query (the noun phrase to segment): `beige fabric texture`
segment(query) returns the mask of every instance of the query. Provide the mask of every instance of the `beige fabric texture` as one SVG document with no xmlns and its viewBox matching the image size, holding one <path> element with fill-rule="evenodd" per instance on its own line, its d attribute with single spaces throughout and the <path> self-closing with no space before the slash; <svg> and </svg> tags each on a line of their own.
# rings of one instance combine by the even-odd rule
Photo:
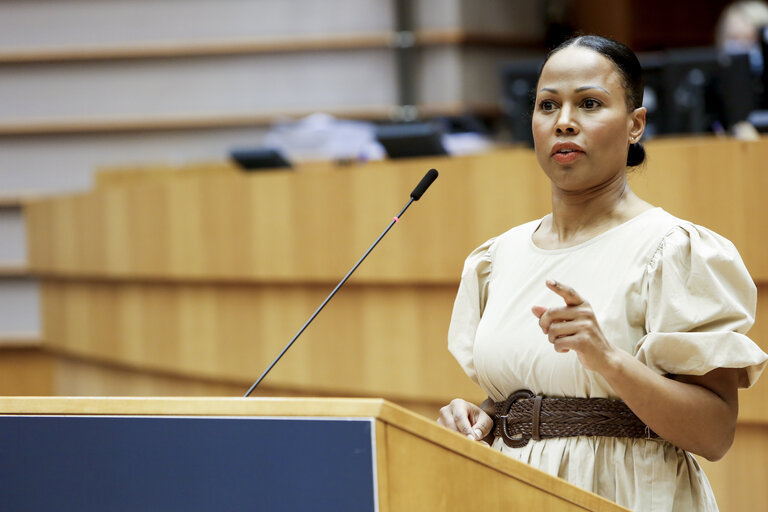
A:
<svg viewBox="0 0 768 512">
<path fill-rule="evenodd" d="M 657 207 L 581 244 L 564 249 L 544 250 L 533 244 L 532 235 L 542 220 L 526 223 L 484 243 L 466 259 L 448 334 L 448 348 L 468 375 L 496 402 L 521 388 L 552 397 L 598 397 L 619 398 L 599 373 L 583 369 L 574 352 L 555 353 L 531 311 L 532 305 L 562 306 L 564 301 L 545 286 L 546 279 L 554 279 L 572 287 L 592 305 L 603 332 L 611 343 L 630 353 L 658 373 L 701 375 L 717 367 L 744 368 L 741 386 L 751 386 L 766 366 L 768 356 L 745 335 L 754 322 L 757 290 L 735 247 L 726 239 L 709 230 L 677 218 Z M 664 440 L 582 437 L 531 440 L 524 448 L 509 448 L 498 438 L 493 448 L 636 511 L 710 511 L 718 509 L 708 481 L 694 457 Z"/>
</svg>

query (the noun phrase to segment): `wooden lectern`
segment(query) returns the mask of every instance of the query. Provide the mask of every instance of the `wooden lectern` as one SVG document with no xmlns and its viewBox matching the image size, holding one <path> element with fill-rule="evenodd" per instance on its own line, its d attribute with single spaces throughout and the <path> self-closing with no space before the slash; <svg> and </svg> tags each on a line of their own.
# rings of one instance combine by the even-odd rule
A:
<svg viewBox="0 0 768 512">
<path fill-rule="evenodd" d="M 0 398 L 0 501 L 4 510 L 216 511 L 243 510 L 284 511 L 440 511 L 444 510 L 605 511 L 627 510 L 606 500 L 514 460 L 381 399 L 189 398 L 11 398 Z"/>
</svg>

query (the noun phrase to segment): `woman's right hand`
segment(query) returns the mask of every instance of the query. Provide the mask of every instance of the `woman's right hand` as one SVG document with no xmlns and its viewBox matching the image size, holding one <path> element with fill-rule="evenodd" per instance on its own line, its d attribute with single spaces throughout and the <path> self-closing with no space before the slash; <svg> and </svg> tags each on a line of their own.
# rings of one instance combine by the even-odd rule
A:
<svg viewBox="0 0 768 512">
<path fill-rule="evenodd" d="M 483 439 L 491 434 L 494 425 L 493 420 L 481 407 L 461 399 L 454 399 L 440 410 L 440 416 L 437 420 L 438 424 L 455 431 L 462 433 L 472 440 L 478 441 L 482 441 L 487 444 Z"/>
</svg>

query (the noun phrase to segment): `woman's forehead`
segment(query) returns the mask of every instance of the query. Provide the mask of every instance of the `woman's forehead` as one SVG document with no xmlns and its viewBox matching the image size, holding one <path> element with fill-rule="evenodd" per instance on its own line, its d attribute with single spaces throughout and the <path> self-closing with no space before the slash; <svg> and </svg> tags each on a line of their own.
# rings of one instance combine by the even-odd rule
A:
<svg viewBox="0 0 768 512">
<path fill-rule="evenodd" d="M 574 46 L 569 46 L 552 55 L 542 69 L 539 81 L 538 89 L 545 88 L 555 89 L 559 87 L 576 88 L 586 85 L 598 85 L 609 90 L 622 87 L 622 80 L 614 64 L 608 58 L 589 48 Z"/>
</svg>

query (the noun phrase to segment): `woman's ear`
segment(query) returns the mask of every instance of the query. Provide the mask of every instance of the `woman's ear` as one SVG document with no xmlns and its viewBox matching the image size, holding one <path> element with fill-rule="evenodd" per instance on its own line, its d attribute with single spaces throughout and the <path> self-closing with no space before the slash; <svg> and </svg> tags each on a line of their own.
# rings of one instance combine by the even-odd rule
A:
<svg viewBox="0 0 768 512">
<path fill-rule="evenodd" d="M 635 109 L 630 115 L 630 129 L 629 134 L 632 141 L 636 142 L 640 140 L 644 132 L 646 124 L 646 117 L 647 109 L 644 107 L 640 107 Z"/>
</svg>

